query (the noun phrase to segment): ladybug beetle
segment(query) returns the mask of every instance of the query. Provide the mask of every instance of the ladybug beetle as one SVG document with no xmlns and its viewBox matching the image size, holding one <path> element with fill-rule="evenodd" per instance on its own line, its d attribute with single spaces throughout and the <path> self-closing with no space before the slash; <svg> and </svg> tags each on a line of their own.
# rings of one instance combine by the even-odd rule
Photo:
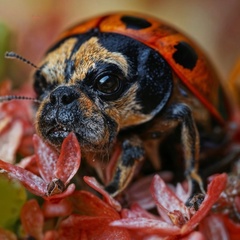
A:
<svg viewBox="0 0 240 240">
<path fill-rule="evenodd" d="M 230 109 L 219 80 L 210 64 L 202 52 L 192 41 L 176 30 L 158 19 L 140 14 L 124 13 L 116 13 L 93 18 L 79 24 L 62 33 L 56 42 L 48 51 L 34 75 L 34 88 L 38 98 L 41 102 L 37 112 L 36 130 L 39 135 L 55 148 L 59 149 L 64 138 L 71 132 L 75 133 L 81 146 L 83 158 L 90 163 L 94 160 L 107 164 L 119 144 L 121 148 L 112 178 L 106 185 L 106 190 L 113 196 L 119 194 L 128 184 L 145 159 L 149 159 L 151 164 L 155 169 L 159 169 L 166 158 L 171 156 L 175 150 L 182 153 L 182 158 L 185 162 L 185 174 L 191 185 L 191 196 L 199 192 L 204 192 L 203 184 L 198 171 L 198 163 L 200 158 L 207 158 L 210 147 L 217 152 L 221 150 L 223 145 L 229 142 L 226 132 Z M 176 148 L 172 140 L 181 142 L 182 151 Z M 177 153 L 175 157 L 180 158 Z"/>
</svg>

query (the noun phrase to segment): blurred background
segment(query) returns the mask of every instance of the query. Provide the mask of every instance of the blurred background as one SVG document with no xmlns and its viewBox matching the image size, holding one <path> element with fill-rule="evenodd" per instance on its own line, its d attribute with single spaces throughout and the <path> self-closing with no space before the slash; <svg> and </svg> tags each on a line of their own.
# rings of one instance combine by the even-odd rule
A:
<svg viewBox="0 0 240 240">
<path fill-rule="evenodd" d="M 134 11 L 138 11 L 152 15 L 168 22 L 184 32 L 199 44 L 207 54 L 215 66 L 223 80 L 227 79 L 230 72 L 234 65 L 240 57 L 240 0 L 174 0 L 57 0 L 43 0 L 39 1 L 25 0 L 0 0 L 0 77 L 5 78 L 7 77 L 18 83 L 26 80 L 30 78 L 32 69 L 28 66 L 15 60 L 4 59 L 4 52 L 7 50 L 12 50 L 27 58 L 37 65 L 46 50 L 54 41 L 59 32 L 80 21 L 95 15 L 107 12 L 123 10 Z"/>
</svg>

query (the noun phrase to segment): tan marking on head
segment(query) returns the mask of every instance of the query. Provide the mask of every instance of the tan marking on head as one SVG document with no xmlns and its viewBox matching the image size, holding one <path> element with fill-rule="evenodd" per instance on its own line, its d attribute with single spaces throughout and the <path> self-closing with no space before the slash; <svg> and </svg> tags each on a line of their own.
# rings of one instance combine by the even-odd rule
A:
<svg viewBox="0 0 240 240">
<path fill-rule="evenodd" d="M 103 62 L 115 64 L 122 70 L 126 76 L 128 72 L 128 64 L 126 59 L 121 53 L 115 52 L 111 52 L 106 49 L 98 43 L 98 37 L 92 37 L 87 41 L 82 44 L 79 49 L 75 52 L 71 58 L 71 61 L 73 61 L 75 66 L 75 70 L 69 81 L 69 85 L 85 78 L 88 71 L 95 68 L 96 63 Z M 57 82 L 60 84 L 66 82 L 65 76 L 65 72 L 66 64 L 65 60 L 70 58 L 73 48 L 77 42 L 77 38 L 69 38 L 56 49 L 50 52 L 45 58 L 41 65 L 45 65 L 42 70 L 42 73 L 49 83 Z"/>
<path fill-rule="evenodd" d="M 74 59 L 75 63 L 75 71 L 72 77 L 71 82 L 73 82 L 76 80 L 80 80 L 84 79 L 89 69 L 94 69 L 97 62 L 103 62 L 115 64 L 123 71 L 126 76 L 128 72 L 128 64 L 126 59 L 121 53 L 115 52 L 110 52 L 98 43 L 98 39 L 97 37 L 93 37 L 89 39 L 89 40 L 82 44 L 82 45 L 79 49 L 74 55 L 72 59 Z"/>
<path fill-rule="evenodd" d="M 111 106 L 107 112 L 108 115 L 114 119 L 119 124 L 120 128 L 125 128 L 125 127 L 137 125 L 145 122 L 149 120 L 153 117 L 151 114 L 145 114 L 141 113 L 141 109 L 142 109 L 141 105 L 137 102 L 136 97 L 138 87 L 136 82 L 123 96 L 115 101 L 109 103 Z"/>
<path fill-rule="evenodd" d="M 58 82 L 58 83 L 62 83 L 65 81 L 64 77 L 64 73 L 66 65 L 65 60 L 69 58 L 73 49 L 74 46 L 77 41 L 77 38 L 71 38 L 67 40 L 56 49 L 52 52 L 48 53 L 44 60 L 41 64 L 42 65 L 46 64 L 46 66 L 42 68 L 42 73 L 49 83 Z"/>
<path fill-rule="evenodd" d="M 96 107 L 90 99 L 87 96 L 86 97 L 84 93 L 81 93 L 81 97 L 78 99 L 79 105 L 79 107 L 80 105 L 83 112 L 84 110 L 84 112 L 85 117 L 89 117 L 88 118 L 92 117 L 92 114 L 95 107 L 96 109 Z"/>
</svg>

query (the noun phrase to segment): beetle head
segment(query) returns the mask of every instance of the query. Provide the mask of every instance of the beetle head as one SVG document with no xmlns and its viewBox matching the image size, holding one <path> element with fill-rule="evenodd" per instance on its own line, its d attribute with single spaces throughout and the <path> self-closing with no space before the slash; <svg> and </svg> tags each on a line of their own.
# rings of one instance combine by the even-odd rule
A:
<svg viewBox="0 0 240 240">
<path fill-rule="evenodd" d="M 35 78 L 34 87 L 38 97 L 42 102 L 39 107 L 37 115 L 37 130 L 40 135 L 52 145 L 59 147 L 66 136 L 73 131 L 76 135 L 81 145 L 83 151 L 105 151 L 110 148 L 114 142 L 119 131 L 123 129 L 144 123 L 152 119 L 166 104 L 171 94 L 172 88 L 172 73 L 170 68 L 166 62 L 156 51 L 133 39 L 121 35 L 109 33 L 89 33 L 78 36 L 66 38 L 51 49 L 47 54 L 40 67 L 35 74 Z"/>
</svg>

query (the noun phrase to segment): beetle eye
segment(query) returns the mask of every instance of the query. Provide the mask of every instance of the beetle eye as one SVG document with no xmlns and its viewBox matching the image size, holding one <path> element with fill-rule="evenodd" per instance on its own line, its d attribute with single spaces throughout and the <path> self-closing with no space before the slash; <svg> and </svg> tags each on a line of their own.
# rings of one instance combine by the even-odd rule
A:
<svg viewBox="0 0 240 240">
<path fill-rule="evenodd" d="M 120 88 L 120 84 L 121 86 L 120 80 L 117 76 L 111 75 L 106 75 L 100 78 L 96 81 L 96 86 L 97 90 L 101 92 L 102 93 L 107 94 L 111 94 L 117 92 Z"/>
</svg>

